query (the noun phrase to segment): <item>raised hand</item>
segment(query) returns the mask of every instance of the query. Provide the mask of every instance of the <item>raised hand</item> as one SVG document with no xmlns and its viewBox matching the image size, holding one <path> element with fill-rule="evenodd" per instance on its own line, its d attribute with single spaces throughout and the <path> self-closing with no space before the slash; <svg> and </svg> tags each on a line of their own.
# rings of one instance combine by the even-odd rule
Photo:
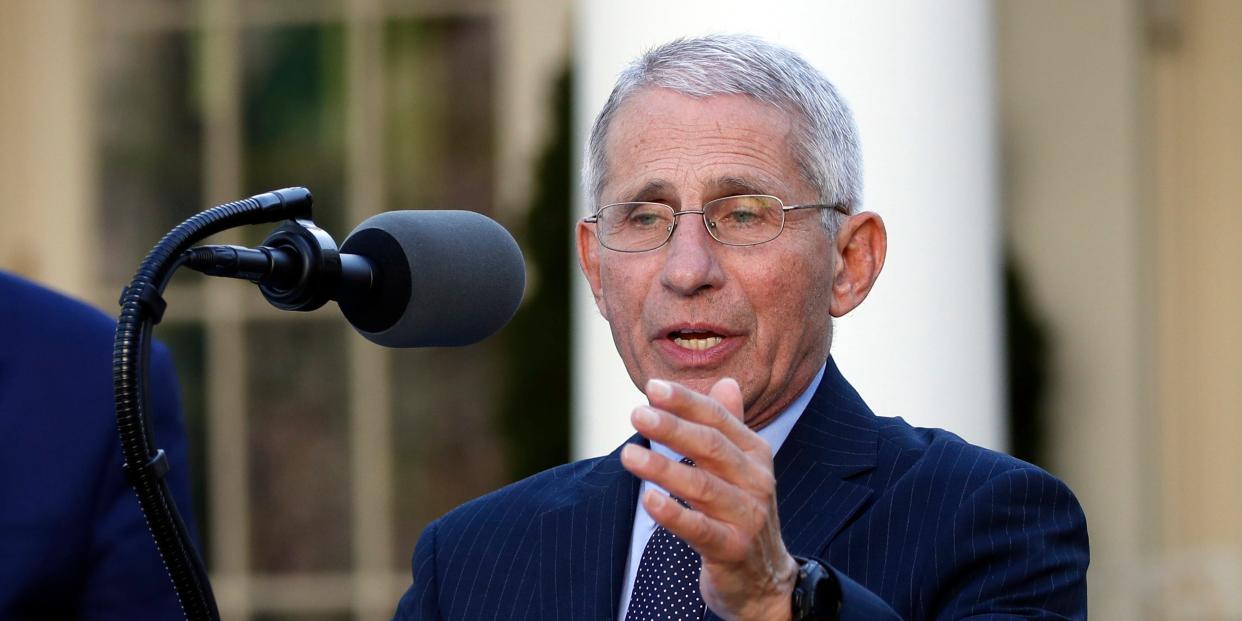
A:
<svg viewBox="0 0 1242 621">
<path fill-rule="evenodd" d="M 630 472 L 667 490 L 690 505 L 690 510 L 654 489 L 640 500 L 655 521 L 693 547 L 702 557 L 700 588 L 706 605 L 724 620 L 788 620 L 791 615 L 791 595 L 798 568 L 782 542 L 778 515 L 772 453 L 769 444 L 744 424 L 742 395 L 737 382 L 727 377 L 715 383 L 706 396 L 675 383 L 651 379 L 645 388 L 650 405 L 634 409 L 631 423 L 644 436 L 694 460 L 697 467 L 681 464 L 632 443 L 622 450 L 622 463 Z"/>
</svg>

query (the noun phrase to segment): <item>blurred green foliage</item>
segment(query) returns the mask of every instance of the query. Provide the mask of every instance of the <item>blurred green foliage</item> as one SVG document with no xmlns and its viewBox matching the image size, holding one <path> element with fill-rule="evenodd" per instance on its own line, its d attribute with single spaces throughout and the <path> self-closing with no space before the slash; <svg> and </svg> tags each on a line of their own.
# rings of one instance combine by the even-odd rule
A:
<svg viewBox="0 0 1242 621">
<path fill-rule="evenodd" d="M 340 239 L 347 231 L 344 216 L 345 156 L 344 69 L 344 27 L 340 23 L 272 28 L 251 28 L 244 32 L 244 83 L 242 91 L 243 130 L 243 194 L 250 195 L 288 186 L 305 185 L 314 192 L 314 222 Z M 245 243 L 257 246 L 273 227 L 264 226 L 245 229 Z"/>
<path fill-rule="evenodd" d="M 499 426 L 504 438 L 510 475 L 515 479 L 567 462 L 569 458 L 572 342 L 570 324 L 571 230 L 571 217 L 574 176 L 571 167 L 571 74 L 567 69 L 556 82 L 548 142 L 536 167 L 534 189 L 521 243 L 533 278 L 528 278 L 528 298 L 505 331 L 505 389 L 499 412 Z"/>
</svg>

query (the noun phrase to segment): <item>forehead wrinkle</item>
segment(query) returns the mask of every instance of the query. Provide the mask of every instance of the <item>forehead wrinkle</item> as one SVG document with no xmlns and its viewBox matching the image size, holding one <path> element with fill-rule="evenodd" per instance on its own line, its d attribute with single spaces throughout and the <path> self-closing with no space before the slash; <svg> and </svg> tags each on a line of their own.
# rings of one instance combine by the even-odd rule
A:
<svg viewBox="0 0 1242 621">
<path fill-rule="evenodd" d="M 737 177 L 763 176 L 768 181 L 780 176 L 781 171 L 790 172 L 796 170 L 790 156 L 778 148 L 771 149 L 757 148 L 761 143 L 750 143 L 734 141 L 721 141 L 713 143 L 692 146 L 680 145 L 671 145 L 634 154 L 642 158 L 618 162 L 618 169 L 640 169 L 648 177 L 654 173 L 700 171 L 707 167 L 718 167 L 745 171 Z"/>
<path fill-rule="evenodd" d="M 693 187 L 701 188 L 704 194 L 770 194 L 786 199 L 791 197 L 792 185 L 781 174 L 782 167 L 776 163 L 750 157 L 750 154 L 733 152 L 713 152 L 699 158 L 680 153 L 642 162 L 633 162 L 622 168 L 637 168 L 641 170 L 617 170 L 621 174 L 630 173 L 624 179 L 617 178 L 618 187 L 615 193 L 609 192 L 607 202 L 649 200 L 652 193 L 678 193 Z M 709 200 L 718 196 L 702 196 L 700 200 Z"/>
<path fill-rule="evenodd" d="M 692 138 L 684 144 L 699 142 L 708 146 L 721 143 L 738 143 L 759 151 L 776 150 L 766 148 L 775 144 L 786 145 L 794 130 L 792 123 L 786 118 L 760 120 L 759 126 L 752 122 L 735 122 L 732 118 L 715 116 L 688 120 L 682 118 L 668 119 L 663 114 L 636 112 L 637 119 L 620 118 L 616 123 L 616 131 L 611 133 L 606 145 L 606 151 L 618 149 L 642 149 L 653 132 L 663 137 L 676 136 Z M 627 131 L 631 125 L 638 126 L 639 131 Z"/>
<path fill-rule="evenodd" d="M 716 193 L 739 194 L 767 194 L 782 197 L 793 190 L 789 179 L 785 179 L 780 166 L 769 167 L 749 165 L 739 166 L 732 160 L 718 161 L 714 160 L 705 163 L 697 169 L 697 178 L 702 187 Z M 789 175 L 792 170 L 784 173 Z"/>
<path fill-rule="evenodd" d="M 774 164 L 789 154 L 789 130 L 775 134 L 765 131 L 731 127 L 733 133 L 729 134 L 714 131 L 682 130 L 675 128 L 662 128 L 655 126 L 648 126 L 627 141 L 611 145 L 609 151 L 646 151 L 656 156 L 669 151 L 695 152 L 725 152 L 763 160 Z M 683 134 L 692 134 L 691 139 L 682 141 L 662 140 L 660 145 L 651 145 L 648 133 L 659 133 L 662 138 Z"/>
</svg>

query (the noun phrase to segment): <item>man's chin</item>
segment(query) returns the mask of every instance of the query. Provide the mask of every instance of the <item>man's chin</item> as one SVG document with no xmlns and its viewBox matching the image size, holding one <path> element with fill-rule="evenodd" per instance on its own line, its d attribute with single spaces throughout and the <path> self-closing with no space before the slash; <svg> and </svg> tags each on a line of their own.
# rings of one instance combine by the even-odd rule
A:
<svg viewBox="0 0 1242 621">
<path fill-rule="evenodd" d="M 708 394 L 715 383 L 726 377 L 732 377 L 736 378 L 734 374 L 729 372 L 724 368 L 714 369 L 695 368 L 681 369 L 667 369 L 650 377 L 675 382 L 701 394 Z"/>
<path fill-rule="evenodd" d="M 700 394 L 708 394 L 713 385 L 724 376 L 717 376 L 712 378 L 698 377 L 687 378 L 683 380 L 673 380 Z"/>
</svg>

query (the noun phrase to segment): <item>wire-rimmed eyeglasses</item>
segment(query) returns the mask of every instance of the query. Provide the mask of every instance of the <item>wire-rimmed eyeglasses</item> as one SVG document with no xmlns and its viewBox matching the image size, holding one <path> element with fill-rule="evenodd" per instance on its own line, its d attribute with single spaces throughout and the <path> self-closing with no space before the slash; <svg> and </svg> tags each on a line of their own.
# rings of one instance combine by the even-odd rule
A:
<svg viewBox="0 0 1242 621">
<path fill-rule="evenodd" d="M 701 214 L 709 234 L 720 243 L 732 246 L 750 246 L 765 243 L 778 237 L 783 230 L 786 212 L 801 209 L 832 209 L 849 216 L 849 209 L 840 204 L 818 204 L 784 205 L 779 198 L 768 195 L 735 195 L 712 200 L 702 205 L 702 209 L 678 211 L 666 204 L 647 202 L 628 202 L 605 205 L 594 214 L 583 219 L 587 223 L 594 223 L 597 238 L 603 247 L 620 252 L 643 252 L 657 249 L 669 241 L 675 229 L 678 215 Z"/>
</svg>

